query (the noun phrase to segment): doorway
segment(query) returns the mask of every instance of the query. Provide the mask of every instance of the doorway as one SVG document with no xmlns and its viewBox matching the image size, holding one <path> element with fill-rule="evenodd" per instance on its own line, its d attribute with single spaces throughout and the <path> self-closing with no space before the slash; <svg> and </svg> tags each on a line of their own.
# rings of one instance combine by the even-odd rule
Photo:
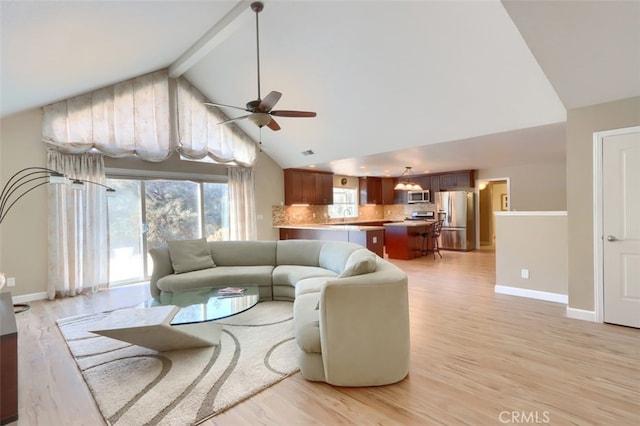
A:
<svg viewBox="0 0 640 426">
<path fill-rule="evenodd" d="M 640 328 L 640 268 L 638 260 L 640 256 L 640 226 L 637 220 L 640 215 L 640 188 L 637 184 L 640 180 L 640 126 L 594 133 L 594 231 L 595 267 L 594 286 L 596 321 Z"/>
<path fill-rule="evenodd" d="M 508 178 L 489 179 L 479 180 L 478 189 L 479 196 L 478 197 L 478 232 L 477 239 L 479 249 L 495 250 L 495 219 L 494 212 L 509 210 L 509 182 Z"/>
</svg>

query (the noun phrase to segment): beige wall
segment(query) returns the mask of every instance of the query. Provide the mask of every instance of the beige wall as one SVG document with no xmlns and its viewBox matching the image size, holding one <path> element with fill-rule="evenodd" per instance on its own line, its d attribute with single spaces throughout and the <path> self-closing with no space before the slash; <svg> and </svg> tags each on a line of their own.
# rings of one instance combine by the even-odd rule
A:
<svg viewBox="0 0 640 426">
<path fill-rule="evenodd" d="M 7 276 L 16 278 L 16 287 L 9 289 L 13 296 L 30 295 L 37 297 L 45 297 L 47 285 L 47 256 L 46 189 L 39 188 L 23 198 L 16 204 L 0 227 L 0 271 L 5 272 Z M 40 108 L 2 119 L 0 123 L 0 182 L 5 183 L 13 173 L 25 167 L 46 165 L 46 152 L 42 141 L 42 117 Z M 259 239 L 277 239 L 278 233 L 272 226 L 271 214 L 273 205 L 277 205 L 284 199 L 283 178 L 282 169 L 262 151 L 258 156 L 255 175 L 256 207 L 258 217 L 263 216 L 257 222 Z M 183 162 L 173 159 L 165 163 L 152 163 L 134 159 L 107 159 L 105 162 L 108 167 L 156 170 L 165 170 L 179 172 L 226 175 L 226 167 L 217 165 Z"/>
<path fill-rule="evenodd" d="M 258 217 L 257 223 L 259 240 L 275 240 L 279 238 L 279 233 L 277 229 L 273 227 L 272 212 L 274 205 L 279 205 L 284 204 L 284 175 L 282 169 L 269 157 L 265 154 L 261 153 L 258 160 L 255 174 L 256 190 L 256 209 Z"/>
<path fill-rule="evenodd" d="M 531 164 L 478 170 L 477 177 L 478 181 L 491 179 L 508 178 L 510 187 L 510 209 L 520 211 L 566 211 L 567 181 L 565 160 L 547 163 Z"/>
<path fill-rule="evenodd" d="M 41 297 L 46 297 L 47 277 L 47 239 L 46 206 L 47 192 L 44 186 L 31 192 L 16 203 L 0 227 L 0 243 L 2 255 L 0 259 L 0 270 L 10 277 L 16 277 L 16 287 L 6 288 L 14 296 L 19 295 L 39 293 Z M 3 119 L 0 123 L 0 145 L 1 181 L 3 185 L 14 173 L 23 168 L 34 166 L 44 167 L 46 163 L 46 153 L 42 143 L 41 110 L 36 109 Z"/>
<path fill-rule="evenodd" d="M 567 217 L 566 212 L 496 212 L 495 218 L 496 230 L 496 285 L 556 294 L 566 296 L 568 292 L 567 263 Z M 529 269 L 529 278 L 525 279 L 521 277 L 521 269 Z"/>
<path fill-rule="evenodd" d="M 576 109 L 569 110 L 567 117 L 567 208 L 569 217 L 568 232 L 569 307 L 590 311 L 595 310 L 594 301 L 593 228 L 593 132 L 609 130 L 640 125 L 640 96 Z"/>
</svg>

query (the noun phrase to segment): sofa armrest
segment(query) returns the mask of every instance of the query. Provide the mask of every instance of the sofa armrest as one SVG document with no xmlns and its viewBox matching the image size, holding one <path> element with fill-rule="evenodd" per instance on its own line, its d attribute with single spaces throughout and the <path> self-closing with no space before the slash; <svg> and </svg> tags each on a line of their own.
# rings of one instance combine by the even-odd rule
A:
<svg viewBox="0 0 640 426">
<path fill-rule="evenodd" d="M 151 256 L 153 263 L 153 269 L 150 281 L 150 291 L 152 296 L 158 296 L 161 292 L 157 285 L 157 281 L 164 276 L 173 274 L 174 272 L 168 247 L 164 246 L 163 247 L 153 248 L 149 250 L 149 255 Z"/>
<path fill-rule="evenodd" d="M 322 287 L 320 299 L 320 336 L 325 379 L 329 384 L 341 386 L 369 386 L 390 384 L 401 380 L 408 374 L 410 353 L 408 286 L 406 274 L 400 271 L 385 271 L 329 281 Z"/>
</svg>

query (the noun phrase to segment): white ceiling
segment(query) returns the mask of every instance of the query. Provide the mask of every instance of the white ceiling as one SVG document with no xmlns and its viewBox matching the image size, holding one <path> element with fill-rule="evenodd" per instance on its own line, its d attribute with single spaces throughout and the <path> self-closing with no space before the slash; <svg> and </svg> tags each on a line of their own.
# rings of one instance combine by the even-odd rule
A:
<svg viewBox="0 0 640 426">
<path fill-rule="evenodd" d="M 266 1 L 260 20 L 262 95 L 276 89 L 284 94 L 275 109 L 317 110 L 318 118 L 278 118 L 282 131 L 259 130 L 246 119 L 239 123 L 250 136 L 263 141 L 263 150 L 283 168 L 310 166 L 350 175 L 399 175 L 406 166 L 414 166 L 414 172 L 496 167 L 564 159 L 566 109 L 640 95 L 640 1 L 492 1 L 301 1 Z M 257 97 L 255 53 L 255 19 L 247 1 L 62 1 L 48 2 L 0 0 L 1 38 L 0 113 L 3 117 L 99 88 L 145 73 L 176 65 L 211 101 L 240 106 Z M 192 62 L 175 61 L 195 50 Z M 309 149 L 316 153 L 310 157 L 300 154 Z M 225 110 L 229 116 L 236 116 L 236 110 Z M 206 35 L 210 30 L 219 34 L 212 38 Z"/>
</svg>

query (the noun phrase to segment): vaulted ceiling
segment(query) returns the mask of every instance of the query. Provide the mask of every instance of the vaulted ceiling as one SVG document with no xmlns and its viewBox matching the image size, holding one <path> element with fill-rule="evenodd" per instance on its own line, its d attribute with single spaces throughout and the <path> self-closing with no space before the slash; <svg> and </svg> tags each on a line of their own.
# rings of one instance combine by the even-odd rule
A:
<svg viewBox="0 0 640 426">
<path fill-rule="evenodd" d="M 260 130 L 246 119 L 238 123 L 243 130 L 262 143 L 263 150 L 283 168 L 312 166 L 348 175 L 399 175 L 408 164 L 416 172 L 495 167 L 565 159 L 565 110 L 640 95 L 640 1 L 311 1 L 266 1 L 260 20 L 261 95 L 273 90 L 284 93 L 276 109 L 314 110 L 317 118 L 278 118 L 282 131 Z M 0 114 L 4 117 L 163 68 L 185 76 L 213 102 L 241 106 L 257 97 L 255 16 L 246 1 L 0 1 L 1 34 Z M 243 112 L 228 109 L 224 112 L 233 118 Z"/>
</svg>

